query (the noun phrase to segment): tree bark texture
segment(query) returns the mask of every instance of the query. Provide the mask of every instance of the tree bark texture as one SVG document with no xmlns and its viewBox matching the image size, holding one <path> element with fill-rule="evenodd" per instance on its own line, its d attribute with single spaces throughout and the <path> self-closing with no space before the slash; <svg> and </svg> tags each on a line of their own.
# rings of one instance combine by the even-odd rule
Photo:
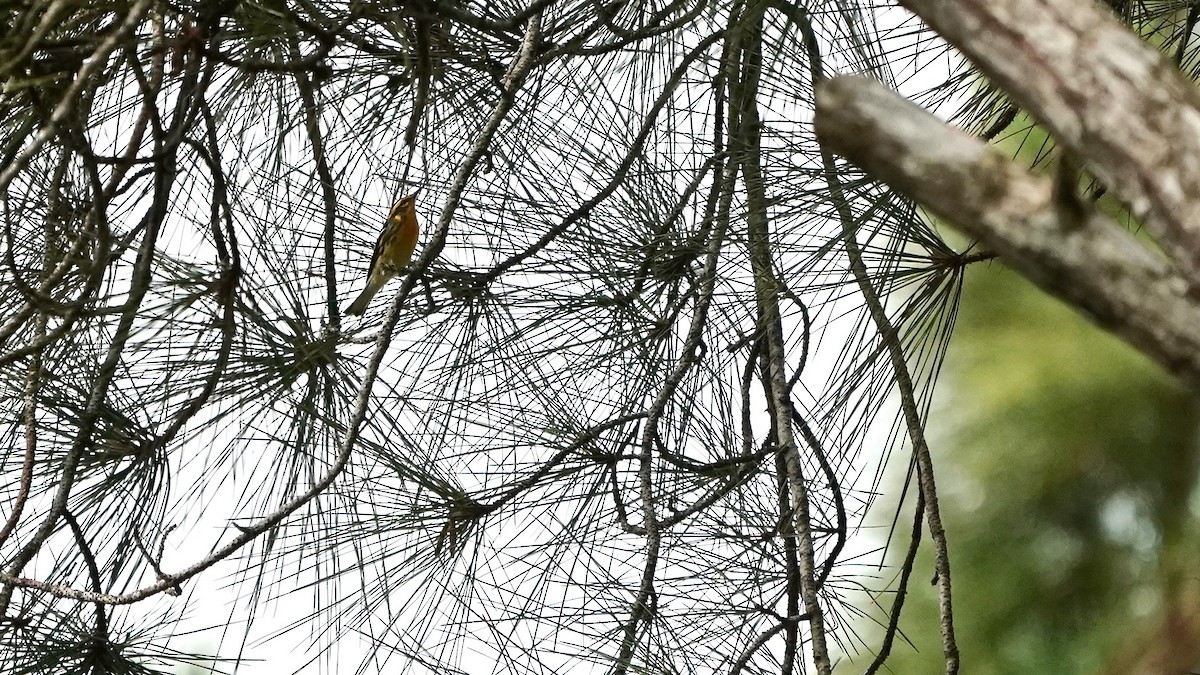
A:
<svg viewBox="0 0 1200 675">
<path fill-rule="evenodd" d="M 904 4 L 971 60 L 993 82 L 1052 131 L 1056 140 L 1078 155 L 1094 173 L 1115 191 L 1193 283 L 1200 281 L 1200 183 L 1200 94 L 1171 61 L 1121 24 L 1105 6 L 1091 0 L 901 0 Z"/>
<path fill-rule="evenodd" d="M 1187 279 L 1112 219 L 1099 213 L 1080 213 L 1056 201 L 1052 181 L 1035 176 L 974 137 L 953 128 L 874 81 L 857 77 L 842 77 L 825 82 L 817 91 L 817 132 L 823 143 L 984 243 L 1037 285 L 1080 309 L 1200 390 L 1200 314 Z"/>
</svg>

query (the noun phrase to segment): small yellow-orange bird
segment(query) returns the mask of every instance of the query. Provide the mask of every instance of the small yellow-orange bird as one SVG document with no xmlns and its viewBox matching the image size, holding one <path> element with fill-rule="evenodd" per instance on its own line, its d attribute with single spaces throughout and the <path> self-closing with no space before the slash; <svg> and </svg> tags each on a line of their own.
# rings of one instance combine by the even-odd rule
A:
<svg viewBox="0 0 1200 675">
<path fill-rule="evenodd" d="M 416 193 L 398 199 L 391 208 L 387 220 L 374 248 L 366 286 L 356 299 L 344 312 L 348 315 L 363 315 L 371 299 L 387 282 L 409 263 L 414 252 L 419 234 L 419 228 L 415 207 Z"/>
</svg>

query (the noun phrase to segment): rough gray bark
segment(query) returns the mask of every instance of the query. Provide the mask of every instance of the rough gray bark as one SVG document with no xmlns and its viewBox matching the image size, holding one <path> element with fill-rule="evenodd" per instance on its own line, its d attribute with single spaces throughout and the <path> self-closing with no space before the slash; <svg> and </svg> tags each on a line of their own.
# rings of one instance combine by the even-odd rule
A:
<svg viewBox="0 0 1200 675">
<path fill-rule="evenodd" d="M 1200 171 L 1200 94 L 1169 60 L 1118 22 L 1109 9 L 1091 0 L 901 0 L 906 6 L 975 63 L 992 81 L 1054 132 L 1055 139 L 1085 160 L 1088 167 L 1130 205 L 1132 211 L 1192 282 L 1200 281 Z"/>
<path fill-rule="evenodd" d="M 1113 220 L 1099 213 L 1082 213 L 1055 201 L 1052 181 L 1035 176 L 975 138 L 953 128 L 874 81 L 857 77 L 841 77 L 825 82 L 817 91 L 816 130 L 823 143 L 983 242 L 1017 270 L 1049 292 L 1078 307 L 1191 384 L 1200 389 L 1200 316 L 1187 279 Z"/>
</svg>

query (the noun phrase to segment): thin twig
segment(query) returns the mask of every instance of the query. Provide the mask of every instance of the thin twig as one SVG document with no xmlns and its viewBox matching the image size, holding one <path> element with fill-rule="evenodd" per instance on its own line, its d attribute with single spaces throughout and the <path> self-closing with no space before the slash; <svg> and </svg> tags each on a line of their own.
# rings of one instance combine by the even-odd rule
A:
<svg viewBox="0 0 1200 675">
<path fill-rule="evenodd" d="M 323 242 L 324 246 L 324 278 L 326 290 L 326 312 L 329 330 L 336 333 L 340 326 L 340 316 L 337 301 L 337 281 L 335 263 L 335 245 L 337 201 L 333 175 L 326 154 L 324 137 L 320 128 L 320 109 L 315 86 L 306 71 L 296 71 L 294 78 L 303 104 L 306 131 L 312 153 L 322 197 L 324 224 Z M 290 39 L 290 48 L 295 59 L 300 49 L 294 34 Z"/>
<path fill-rule="evenodd" d="M 94 592 L 98 593 L 102 592 L 102 588 L 99 569 L 92 551 L 77 520 L 69 511 L 64 511 L 62 516 L 72 533 L 86 565 Z M 92 648 L 103 649 L 108 640 L 108 622 L 105 604 L 96 601 L 96 623 L 92 638 Z"/>
<path fill-rule="evenodd" d="M 947 540 L 941 518 L 932 458 L 925 435 L 914 385 L 908 367 L 899 331 L 891 321 L 873 284 L 856 237 L 857 225 L 844 191 L 832 152 L 822 144 L 821 156 L 830 196 L 841 223 L 843 245 L 847 253 L 851 270 L 882 343 L 886 350 L 900 396 L 901 410 L 915 457 L 919 484 L 927 509 L 927 520 L 935 550 L 935 564 L 943 652 L 946 675 L 955 675 L 959 669 L 960 656 L 954 629 L 950 564 Z M 811 75 L 815 89 L 825 78 L 819 58 L 810 60 L 812 64 Z M 818 51 L 815 40 L 806 40 L 810 45 L 810 53 Z"/>
<path fill-rule="evenodd" d="M 925 505 L 923 494 L 917 490 L 915 513 L 908 550 L 901 568 L 901 575 L 890 612 L 889 621 L 880 649 L 872 663 L 865 672 L 865 675 L 875 675 L 884 665 L 890 653 L 898 628 L 900 618 L 921 539 Z"/>
<path fill-rule="evenodd" d="M 0 533 L 0 547 L 6 542 L 18 524 L 31 489 L 33 470 L 37 446 L 37 397 L 42 375 L 42 352 L 36 352 L 30 360 L 27 375 L 23 411 L 25 442 L 25 449 L 18 492 L 9 515 Z M 43 315 L 38 318 L 36 335 L 45 334 L 47 318 Z"/>
<path fill-rule="evenodd" d="M 687 335 L 673 370 L 659 389 L 649 409 L 640 444 L 638 480 L 646 544 L 646 558 L 638 590 L 623 631 L 623 637 L 614 668 L 615 675 L 622 675 L 631 667 L 633 653 L 637 643 L 637 632 L 641 623 L 649 617 L 649 601 L 652 594 L 661 542 L 661 534 L 653 483 L 653 447 L 658 423 L 684 377 L 699 360 L 703 332 L 713 297 L 717 275 L 716 271 L 729 222 L 728 215 L 738 163 L 729 160 L 724 172 L 721 196 L 723 208 L 715 226 L 710 233 L 704 267 L 700 275 L 701 287 Z"/>
</svg>

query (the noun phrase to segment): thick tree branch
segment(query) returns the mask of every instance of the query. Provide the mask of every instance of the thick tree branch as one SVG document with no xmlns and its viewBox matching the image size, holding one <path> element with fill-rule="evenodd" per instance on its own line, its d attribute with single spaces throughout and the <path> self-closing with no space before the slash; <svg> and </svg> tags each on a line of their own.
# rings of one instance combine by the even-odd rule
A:
<svg viewBox="0 0 1200 675">
<path fill-rule="evenodd" d="M 1097 322 L 1135 346 L 1194 387 L 1200 389 L 1200 312 L 1189 295 L 1189 281 L 1113 220 L 1099 213 L 1080 213 L 1055 203 L 1051 181 L 1036 177 L 975 138 L 953 128 L 874 81 L 858 77 L 839 77 L 821 84 L 817 90 L 816 129 L 826 145 L 984 243 L 1035 284 L 1091 315 Z"/>
<path fill-rule="evenodd" d="M 903 4 L 964 53 L 997 85 L 1054 131 L 1055 139 L 1081 157 L 1103 182 L 1121 196 L 1193 283 L 1200 282 L 1200 163 L 1200 94 L 1167 57 L 1132 33 L 1101 4 L 1084 0 L 901 0 Z"/>
</svg>

